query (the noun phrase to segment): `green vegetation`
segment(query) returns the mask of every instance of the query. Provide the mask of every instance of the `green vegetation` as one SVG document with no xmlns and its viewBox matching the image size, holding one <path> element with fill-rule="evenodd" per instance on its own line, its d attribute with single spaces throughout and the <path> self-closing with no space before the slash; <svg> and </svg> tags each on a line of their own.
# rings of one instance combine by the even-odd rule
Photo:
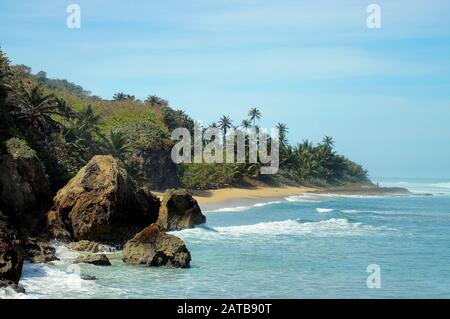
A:
<svg viewBox="0 0 450 319">
<path fill-rule="evenodd" d="M 171 109 L 168 101 L 151 94 L 145 101 L 137 100 L 135 96 L 119 92 L 115 94 L 112 100 L 105 100 L 92 95 L 81 87 L 66 80 L 48 79 L 45 72 L 32 73 L 30 68 L 24 65 L 11 66 L 5 54 L 0 49 L 0 151 L 19 156 L 36 156 L 43 164 L 55 190 L 62 186 L 88 161 L 96 154 L 110 154 L 118 159 L 137 181 L 152 188 L 162 188 L 178 186 L 203 189 L 243 184 L 249 181 L 288 181 L 301 184 L 322 185 L 333 185 L 350 182 L 367 182 L 366 171 L 359 165 L 334 152 L 334 140 L 326 136 L 321 143 L 314 145 L 308 141 L 292 145 L 288 141 L 288 129 L 284 123 L 277 124 L 280 134 L 280 173 L 275 176 L 259 176 L 260 164 L 191 164 L 175 165 L 169 157 L 174 142 L 170 138 L 172 130 L 179 127 L 187 127 L 192 133 L 195 123 L 184 111 Z M 245 130 L 252 128 L 258 130 L 262 112 L 254 106 L 238 127 L 233 125 L 234 121 L 226 114 L 209 126 L 221 128 L 223 140 L 232 128 Z"/>
<path fill-rule="evenodd" d="M 300 184 L 314 186 L 326 186 L 339 185 L 347 183 L 363 183 L 368 182 L 367 173 L 361 166 L 338 154 L 334 150 L 334 142 L 331 137 L 325 136 L 320 144 L 315 145 L 307 140 L 300 144 L 290 145 L 287 138 L 288 128 L 283 122 L 276 125 L 279 131 L 280 151 L 280 169 L 278 174 L 274 176 L 264 176 L 259 174 L 260 164 L 198 164 L 184 165 L 182 173 L 182 183 L 191 188 L 214 188 L 226 185 L 237 185 L 242 184 L 249 179 L 262 180 L 266 182 L 284 182 L 288 181 Z M 244 131 L 254 127 L 258 132 L 259 126 L 255 123 L 262 118 L 262 112 L 257 108 L 251 108 L 248 114 L 249 118 L 242 120 L 241 126 Z M 218 121 L 218 126 L 214 123 L 209 126 L 221 128 L 225 144 L 225 137 L 233 122 L 231 118 L 224 115 Z M 248 152 L 248 140 L 246 150 Z"/>
<path fill-rule="evenodd" d="M 20 158 L 18 157 L 30 159 L 36 157 L 36 152 L 30 148 L 26 142 L 26 141 L 23 140 L 15 137 L 10 139 L 5 142 L 6 149 L 8 154 L 12 155 L 15 158 Z"/>
</svg>

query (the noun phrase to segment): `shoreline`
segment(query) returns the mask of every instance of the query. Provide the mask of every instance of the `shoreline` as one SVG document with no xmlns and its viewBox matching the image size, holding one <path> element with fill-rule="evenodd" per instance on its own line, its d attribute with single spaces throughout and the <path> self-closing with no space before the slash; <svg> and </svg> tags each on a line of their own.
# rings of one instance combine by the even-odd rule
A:
<svg viewBox="0 0 450 319">
<path fill-rule="evenodd" d="M 250 200 L 273 198 L 278 198 L 286 196 L 300 195 L 304 193 L 317 191 L 317 188 L 298 186 L 299 187 L 289 186 L 276 187 L 268 186 L 258 186 L 260 187 L 248 188 L 233 187 L 202 191 L 190 191 L 199 204 L 215 204 L 237 199 Z"/>
<path fill-rule="evenodd" d="M 242 187 L 235 187 L 207 190 L 189 190 L 199 204 L 202 210 L 207 211 L 222 209 L 226 207 L 236 207 L 247 206 L 266 202 L 286 200 L 285 197 L 302 195 L 306 193 L 348 195 L 366 195 L 371 196 L 380 195 L 384 196 L 393 195 L 401 195 L 410 194 L 409 190 L 404 188 L 392 187 L 379 187 L 375 185 L 365 184 L 352 184 L 343 186 L 319 188 L 321 187 L 293 186 L 266 186 Z M 158 197 L 162 198 L 163 193 L 159 192 L 154 192 Z"/>
<path fill-rule="evenodd" d="M 278 187 L 268 186 L 257 186 L 259 187 L 247 188 L 234 187 L 202 191 L 192 191 L 193 196 L 197 201 L 203 210 L 213 210 L 228 207 L 233 207 L 246 206 L 266 202 L 282 200 L 286 197 L 291 196 L 300 195 L 305 193 L 317 191 L 319 189 L 310 187 L 298 186 L 282 186 Z"/>
<path fill-rule="evenodd" d="M 227 207 L 247 206 L 259 203 L 280 200 L 284 199 L 285 197 L 299 195 L 310 192 L 314 192 L 320 190 L 316 188 L 301 186 L 256 186 L 254 187 L 234 187 L 206 190 L 190 190 L 190 192 L 200 206 L 202 210 L 208 211 Z M 161 199 L 164 193 L 159 192 L 152 192 Z"/>
</svg>

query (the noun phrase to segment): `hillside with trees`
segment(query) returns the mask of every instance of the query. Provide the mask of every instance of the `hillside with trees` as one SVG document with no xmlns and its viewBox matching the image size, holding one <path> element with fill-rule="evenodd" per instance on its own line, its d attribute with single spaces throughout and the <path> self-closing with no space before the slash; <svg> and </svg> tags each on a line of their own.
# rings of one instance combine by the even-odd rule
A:
<svg viewBox="0 0 450 319">
<path fill-rule="evenodd" d="M 23 65 L 11 66 L 6 54 L 0 50 L 0 149 L 2 153 L 30 152 L 42 163 L 54 191 L 58 190 L 84 165 L 95 155 L 112 155 L 118 160 L 133 178 L 143 186 L 153 189 L 163 189 L 173 187 L 184 187 L 194 189 L 206 189 L 262 183 L 294 184 L 320 186 L 333 186 L 351 183 L 369 183 L 366 171 L 359 165 L 334 151 L 334 139 L 326 136 L 318 145 L 306 140 L 300 143 L 291 143 L 288 139 L 289 128 L 283 123 L 276 124 L 280 134 L 280 172 L 275 176 L 260 175 L 260 163 L 226 164 L 174 164 L 169 154 L 175 142 L 170 139 L 172 130 L 183 126 L 193 132 L 195 121 L 183 111 L 173 109 L 167 100 L 151 95 L 143 101 L 130 94 L 118 91 L 110 101 L 93 95 L 80 86 L 65 80 L 49 79 L 44 71 L 33 74 L 30 67 Z M 259 130 L 259 121 L 264 115 L 261 109 L 254 107 L 249 110 L 247 119 L 236 120 L 225 114 L 209 125 L 221 129 L 224 138 L 231 129 L 246 131 L 252 128 Z"/>
</svg>

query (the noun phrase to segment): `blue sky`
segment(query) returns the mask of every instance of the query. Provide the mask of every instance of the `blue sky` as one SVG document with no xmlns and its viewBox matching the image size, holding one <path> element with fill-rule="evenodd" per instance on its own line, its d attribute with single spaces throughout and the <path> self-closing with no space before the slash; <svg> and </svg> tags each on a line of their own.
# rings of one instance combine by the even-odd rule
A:
<svg viewBox="0 0 450 319">
<path fill-rule="evenodd" d="M 34 72 L 45 70 L 49 77 L 66 78 L 105 98 L 111 98 L 114 92 L 121 91 L 143 98 L 152 93 L 169 100 L 174 107 L 186 110 L 194 118 L 208 124 L 225 113 L 240 122 L 251 106 L 260 107 L 264 117 L 260 126 L 270 128 L 281 120 L 289 126 L 291 143 L 307 138 L 317 142 L 326 134 L 334 137 L 339 151 L 365 166 L 373 177 L 419 177 L 450 178 L 450 1 L 328 1 L 184 0 L 154 1 L 0 0 L 0 44 L 14 63 L 31 65 Z M 66 8 L 72 2 L 81 6 L 81 29 L 67 29 L 66 24 Z M 372 3 L 380 4 L 382 29 L 368 29 L 366 7 Z"/>
</svg>

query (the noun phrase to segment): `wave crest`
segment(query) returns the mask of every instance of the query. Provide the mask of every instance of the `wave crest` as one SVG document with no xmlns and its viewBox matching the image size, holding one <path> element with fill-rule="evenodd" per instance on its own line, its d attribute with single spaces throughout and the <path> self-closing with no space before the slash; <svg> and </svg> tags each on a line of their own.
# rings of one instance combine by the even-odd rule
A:
<svg viewBox="0 0 450 319">
<path fill-rule="evenodd" d="M 330 219 L 313 222 L 303 222 L 300 220 L 292 220 L 292 219 L 281 221 L 263 222 L 255 224 L 223 227 L 201 227 L 173 232 L 184 239 L 191 240 L 201 239 L 202 240 L 224 240 L 237 239 L 245 237 L 256 237 L 271 238 L 279 236 L 316 236 L 320 237 L 337 236 L 357 236 L 370 234 L 386 228 L 382 227 L 375 227 L 357 222 L 351 222 L 344 218 L 332 218 Z"/>
</svg>

